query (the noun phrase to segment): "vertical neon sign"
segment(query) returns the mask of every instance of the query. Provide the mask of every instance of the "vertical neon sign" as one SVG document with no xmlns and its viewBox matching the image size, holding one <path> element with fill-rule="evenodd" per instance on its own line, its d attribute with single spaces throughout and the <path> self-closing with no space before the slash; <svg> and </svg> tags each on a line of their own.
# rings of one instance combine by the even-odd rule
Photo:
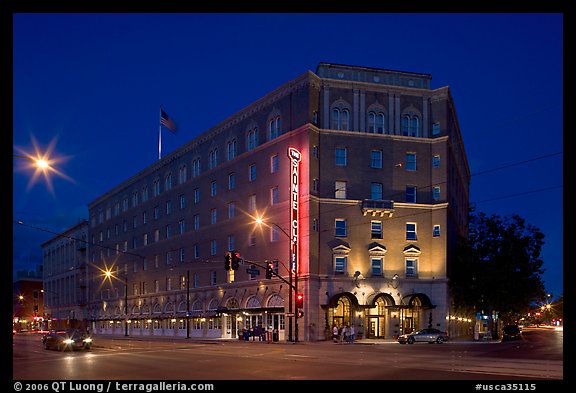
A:
<svg viewBox="0 0 576 393">
<path fill-rule="evenodd" d="M 299 178 L 299 163 L 301 159 L 301 153 L 295 148 L 290 147 L 288 150 L 288 156 L 291 162 L 290 181 L 290 190 L 291 198 L 290 209 L 291 243 L 291 269 L 293 273 L 297 272 L 297 265 L 298 261 L 297 257 L 298 247 L 298 216 L 299 194 L 298 190 Z"/>
</svg>

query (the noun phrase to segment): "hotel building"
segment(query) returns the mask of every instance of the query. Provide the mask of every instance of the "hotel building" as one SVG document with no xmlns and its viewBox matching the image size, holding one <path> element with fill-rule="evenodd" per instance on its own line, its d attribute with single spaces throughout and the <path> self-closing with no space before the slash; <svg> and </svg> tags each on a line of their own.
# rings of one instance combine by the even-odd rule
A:
<svg viewBox="0 0 576 393">
<path fill-rule="evenodd" d="M 244 329 L 268 330 L 276 340 L 316 341 L 330 338 L 333 325 L 354 325 L 360 337 L 387 338 L 427 326 L 447 330 L 452 303 L 447 279 L 455 241 L 466 235 L 470 172 L 449 87 L 430 88 L 431 75 L 374 68 L 320 63 L 315 72 L 309 71 L 284 84 L 89 203 L 89 318 L 96 333 L 193 337 L 237 338 Z M 239 254 L 243 262 L 236 271 L 225 269 L 225 254 L 231 250 Z M 302 310 L 293 305 L 296 293 L 304 295 Z M 275 273 L 267 279 L 264 267 L 270 262 Z"/>
</svg>

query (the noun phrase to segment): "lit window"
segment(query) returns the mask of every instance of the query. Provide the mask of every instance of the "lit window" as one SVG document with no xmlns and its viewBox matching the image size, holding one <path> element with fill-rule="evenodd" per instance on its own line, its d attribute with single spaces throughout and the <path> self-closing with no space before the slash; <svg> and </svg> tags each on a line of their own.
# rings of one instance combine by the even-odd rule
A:
<svg viewBox="0 0 576 393">
<path fill-rule="evenodd" d="M 405 264 L 406 263 L 405 269 L 406 268 L 405 272 L 407 277 L 413 277 L 417 276 L 417 259 L 415 258 L 406 258 Z"/>
<path fill-rule="evenodd" d="M 335 184 L 335 198 L 338 199 L 346 199 L 347 195 L 347 182 L 345 181 L 336 181 Z"/>
<path fill-rule="evenodd" d="M 345 256 L 336 256 L 334 259 L 334 273 L 337 274 L 343 274 L 346 270 L 347 261 L 347 257 Z"/>
<path fill-rule="evenodd" d="M 406 240 L 417 240 L 417 232 L 416 223 L 406 223 Z"/>
</svg>

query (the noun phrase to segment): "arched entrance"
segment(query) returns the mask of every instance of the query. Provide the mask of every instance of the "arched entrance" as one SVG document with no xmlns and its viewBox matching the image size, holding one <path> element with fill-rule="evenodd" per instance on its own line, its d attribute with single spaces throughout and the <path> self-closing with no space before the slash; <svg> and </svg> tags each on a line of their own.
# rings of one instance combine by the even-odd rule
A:
<svg viewBox="0 0 576 393">
<path fill-rule="evenodd" d="M 328 306 L 328 320 L 330 327 L 337 326 L 349 326 L 354 324 L 354 312 L 359 309 L 359 304 L 356 296 L 348 292 L 343 292 L 333 296 L 330 300 Z"/>
<path fill-rule="evenodd" d="M 370 307 L 366 309 L 366 326 L 365 330 L 366 338 L 373 338 L 380 339 L 389 338 L 397 334 L 399 321 L 397 313 L 391 311 L 395 306 L 395 302 L 392 296 L 387 293 L 377 293 L 368 298 L 368 303 Z"/>
<path fill-rule="evenodd" d="M 425 311 L 435 308 L 436 306 L 432 304 L 430 299 L 425 293 L 417 293 L 402 297 L 402 303 L 400 307 L 400 320 L 401 334 L 410 333 L 415 330 L 421 329 L 428 326 L 428 322 L 425 318 Z"/>
</svg>

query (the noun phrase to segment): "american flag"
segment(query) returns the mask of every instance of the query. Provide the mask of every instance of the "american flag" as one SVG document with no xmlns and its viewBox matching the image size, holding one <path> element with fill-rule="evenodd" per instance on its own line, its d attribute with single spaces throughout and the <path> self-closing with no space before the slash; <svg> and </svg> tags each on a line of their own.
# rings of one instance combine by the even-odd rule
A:
<svg viewBox="0 0 576 393">
<path fill-rule="evenodd" d="M 167 114 L 162 108 L 161 110 L 161 120 L 160 118 L 161 125 L 167 128 L 174 133 L 175 133 L 177 128 L 175 123 L 174 122 Z"/>
</svg>

